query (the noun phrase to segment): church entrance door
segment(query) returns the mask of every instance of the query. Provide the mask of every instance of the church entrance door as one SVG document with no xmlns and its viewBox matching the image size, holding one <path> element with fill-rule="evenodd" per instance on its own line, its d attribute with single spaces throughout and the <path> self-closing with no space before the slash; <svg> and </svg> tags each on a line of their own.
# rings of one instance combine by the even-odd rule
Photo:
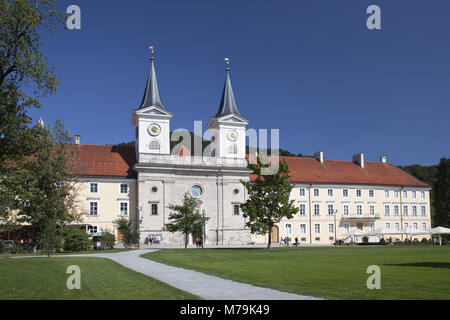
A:
<svg viewBox="0 0 450 320">
<path fill-rule="evenodd" d="M 278 243 L 279 241 L 279 234 L 278 230 L 279 230 L 277 226 L 273 226 L 272 228 L 271 237 L 271 242 L 274 243 Z"/>
</svg>

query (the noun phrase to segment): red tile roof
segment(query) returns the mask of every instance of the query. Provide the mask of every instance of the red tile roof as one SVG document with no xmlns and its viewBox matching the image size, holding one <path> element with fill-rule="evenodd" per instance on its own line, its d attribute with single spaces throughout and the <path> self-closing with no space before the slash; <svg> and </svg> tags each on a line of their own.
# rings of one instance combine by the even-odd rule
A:
<svg viewBox="0 0 450 320">
<path fill-rule="evenodd" d="M 135 147 L 102 145 L 93 145 L 81 144 L 79 145 L 74 145 L 76 152 L 74 163 L 75 174 L 85 176 L 101 176 L 110 177 L 131 178 L 135 178 L 136 176 L 131 167 L 136 163 L 135 151 Z"/>
<path fill-rule="evenodd" d="M 279 157 L 285 160 L 289 167 L 291 176 L 290 181 L 300 183 L 346 184 L 369 185 L 402 186 L 429 187 L 429 185 L 421 181 L 397 167 L 389 163 L 373 162 L 364 162 L 364 169 L 352 161 L 334 160 L 330 160 L 324 159 L 323 163 L 314 158 L 300 157 Z"/>
<path fill-rule="evenodd" d="M 348 184 L 368 185 L 403 186 L 426 187 L 430 186 L 426 184 L 397 167 L 389 163 L 373 162 L 365 162 L 365 168 L 362 168 L 357 164 L 351 161 L 333 160 L 324 159 L 324 163 L 320 163 L 317 159 L 304 157 L 279 157 L 286 161 L 290 170 L 290 181 L 298 183 Z M 135 148 L 122 146 L 121 147 L 105 145 L 87 145 L 82 144 L 73 146 L 78 149 L 78 157 L 74 161 L 76 174 L 84 176 L 96 176 L 130 178 L 135 178 L 136 176 L 132 169 L 133 165 L 136 163 Z M 187 157 L 189 149 L 185 149 L 181 153 Z"/>
</svg>

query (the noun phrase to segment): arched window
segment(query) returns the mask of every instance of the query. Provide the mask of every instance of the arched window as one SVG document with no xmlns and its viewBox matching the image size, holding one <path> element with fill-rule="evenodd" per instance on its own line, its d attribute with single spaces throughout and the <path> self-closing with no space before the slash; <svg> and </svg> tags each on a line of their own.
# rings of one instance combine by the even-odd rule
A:
<svg viewBox="0 0 450 320">
<path fill-rule="evenodd" d="M 233 144 L 229 146 L 228 151 L 229 154 L 237 154 L 237 145 L 235 144 Z"/>
<path fill-rule="evenodd" d="M 160 143 L 158 141 L 154 140 L 150 142 L 149 148 L 151 153 L 160 153 Z"/>
</svg>

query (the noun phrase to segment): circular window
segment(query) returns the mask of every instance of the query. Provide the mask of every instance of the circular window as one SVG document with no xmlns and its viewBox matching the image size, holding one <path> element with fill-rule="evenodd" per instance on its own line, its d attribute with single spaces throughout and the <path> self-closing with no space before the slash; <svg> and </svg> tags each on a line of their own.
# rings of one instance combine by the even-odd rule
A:
<svg viewBox="0 0 450 320">
<path fill-rule="evenodd" d="M 238 194 L 239 193 L 239 189 L 235 188 L 237 189 L 234 189 L 233 193 L 234 191 L 234 194 Z"/>
<path fill-rule="evenodd" d="M 194 197 L 197 198 L 201 196 L 203 192 L 202 188 L 198 185 L 193 185 L 195 186 L 192 186 L 190 190 L 190 194 Z"/>
<path fill-rule="evenodd" d="M 156 187 L 152 187 L 151 190 L 154 194 L 155 193 L 158 191 L 158 188 Z"/>
</svg>

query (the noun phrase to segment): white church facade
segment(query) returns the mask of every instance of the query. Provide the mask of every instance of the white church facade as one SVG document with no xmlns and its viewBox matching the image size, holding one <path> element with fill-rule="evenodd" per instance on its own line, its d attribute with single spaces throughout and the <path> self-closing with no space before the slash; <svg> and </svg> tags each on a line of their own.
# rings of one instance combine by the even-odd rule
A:
<svg viewBox="0 0 450 320">
<path fill-rule="evenodd" d="M 239 206 L 247 200 L 246 190 L 241 182 L 251 180 L 251 171 L 247 168 L 246 151 L 246 128 L 250 121 L 238 112 L 227 66 L 225 83 L 218 111 L 209 121 L 206 129 L 210 131 L 211 143 L 205 153 L 198 153 L 201 148 L 194 148 L 194 152 L 184 146 L 170 149 L 171 119 L 177 114 L 166 109 L 161 100 L 152 56 L 150 70 L 142 102 L 138 108 L 132 111 L 132 122 L 136 129 L 135 147 L 80 144 L 79 136 L 75 144 L 79 156 L 75 161 L 78 175 L 80 179 L 79 199 L 85 213 L 84 223 L 88 232 L 107 230 L 114 232 L 120 242 L 122 236 L 116 232 L 114 221 L 120 217 L 128 218 L 139 232 L 143 245 L 150 236 L 162 245 L 182 245 L 184 240 L 181 234 L 173 234 L 163 230 L 170 214 L 169 204 L 180 204 L 186 192 L 197 199 L 198 207 L 205 220 L 205 245 L 242 245 L 267 242 L 267 235 L 252 235 L 245 225 L 245 220 Z M 291 197 L 299 208 L 299 214 L 292 219 L 280 222 L 273 230 L 272 241 L 279 242 L 282 237 L 297 238 L 301 244 L 330 244 L 353 229 L 368 230 L 381 227 L 398 228 L 410 227 L 418 230 L 431 227 L 429 186 L 386 161 L 386 157 L 374 162 L 364 161 L 364 154 L 358 154 L 350 161 L 325 159 L 320 151 L 315 158 L 281 157 L 289 166 L 294 187 Z"/>
</svg>

